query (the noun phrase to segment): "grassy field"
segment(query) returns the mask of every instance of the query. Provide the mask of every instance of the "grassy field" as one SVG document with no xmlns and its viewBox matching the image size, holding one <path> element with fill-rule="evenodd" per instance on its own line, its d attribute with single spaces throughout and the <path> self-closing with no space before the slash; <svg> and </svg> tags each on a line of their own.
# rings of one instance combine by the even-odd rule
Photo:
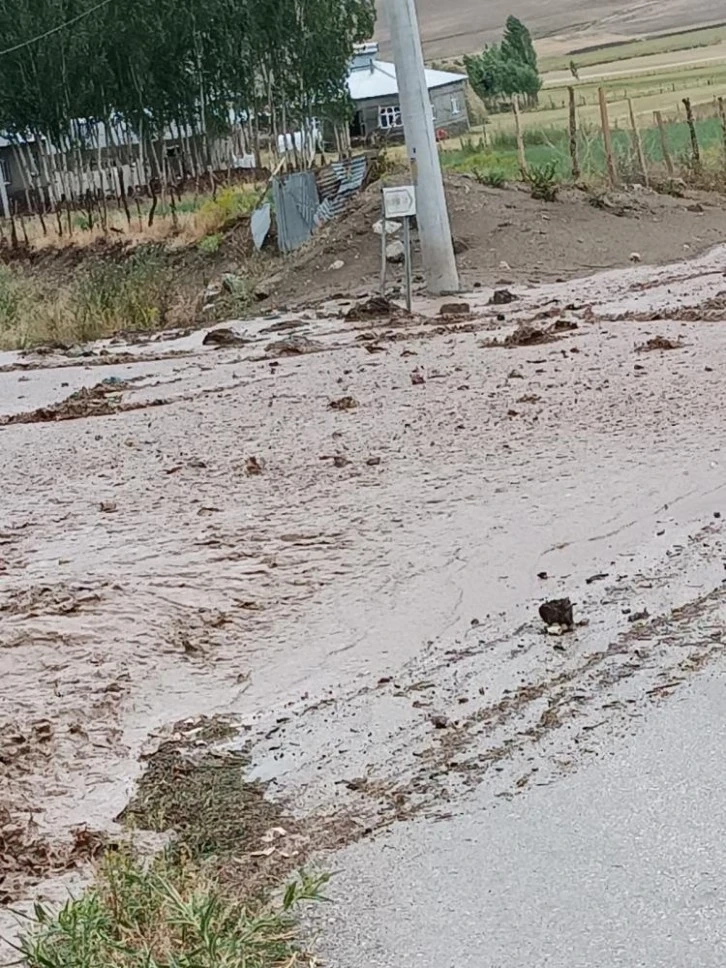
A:
<svg viewBox="0 0 726 968">
<path fill-rule="evenodd" d="M 726 24 L 720 26 L 665 34 L 648 38 L 627 40 L 620 43 L 603 45 L 595 44 L 590 47 L 583 42 L 580 47 L 574 39 L 569 54 L 556 56 L 545 56 L 540 59 L 540 66 L 543 72 L 567 70 L 571 61 L 575 61 L 580 69 L 600 65 L 618 64 L 622 66 L 622 62 L 656 55 L 700 49 L 705 57 L 709 55 L 706 49 L 726 42 Z"/>
</svg>

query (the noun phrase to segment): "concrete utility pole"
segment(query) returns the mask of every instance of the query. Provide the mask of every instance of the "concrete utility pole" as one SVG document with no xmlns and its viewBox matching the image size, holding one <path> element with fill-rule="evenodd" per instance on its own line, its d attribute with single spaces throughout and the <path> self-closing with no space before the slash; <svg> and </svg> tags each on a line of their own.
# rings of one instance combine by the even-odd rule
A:
<svg viewBox="0 0 726 968">
<path fill-rule="evenodd" d="M 427 84 L 416 10 L 415 0 L 387 0 L 391 36 L 398 83 L 399 99 L 407 149 L 417 190 L 417 218 L 427 287 L 433 294 L 454 293 L 460 289 L 434 128 L 432 112 Z"/>
</svg>

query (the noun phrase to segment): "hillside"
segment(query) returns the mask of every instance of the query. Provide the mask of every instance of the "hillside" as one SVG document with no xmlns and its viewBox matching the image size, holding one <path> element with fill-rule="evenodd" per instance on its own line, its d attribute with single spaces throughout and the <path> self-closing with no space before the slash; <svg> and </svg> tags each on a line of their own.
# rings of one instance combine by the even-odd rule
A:
<svg viewBox="0 0 726 968">
<path fill-rule="evenodd" d="M 597 43 L 602 38 L 612 39 L 675 30 L 717 22 L 725 17 L 723 3 L 718 0 L 702 0 L 697 8 L 683 0 L 650 0 L 627 7 L 619 0 L 551 0 L 545 4 L 540 0 L 520 0 L 514 5 L 506 0 L 493 0 L 487 4 L 479 0 L 455 0 L 445 5 L 438 0 L 417 0 L 426 57 L 452 56 L 474 50 L 497 37 L 507 16 L 512 12 L 526 21 L 536 35 L 540 37 L 556 34 L 575 35 L 581 39 L 583 45 Z M 388 49 L 389 39 L 383 0 L 378 0 L 380 20 L 378 34 L 384 50 Z"/>
</svg>

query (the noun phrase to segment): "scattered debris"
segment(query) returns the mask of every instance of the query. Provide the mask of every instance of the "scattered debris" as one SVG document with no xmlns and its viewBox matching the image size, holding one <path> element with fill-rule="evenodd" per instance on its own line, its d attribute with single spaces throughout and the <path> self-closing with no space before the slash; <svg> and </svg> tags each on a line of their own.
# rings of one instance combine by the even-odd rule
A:
<svg viewBox="0 0 726 968">
<path fill-rule="evenodd" d="M 378 455 L 373 457 L 369 457 L 366 461 L 367 466 L 373 467 L 381 465 L 382 459 Z"/>
<path fill-rule="evenodd" d="M 434 714 L 430 717 L 430 721 L 436 729 L 444 729 L 448 728 L 451 724 L 449 718 L 442 714 Z"/>
<path fill-rule="evenodd" d="M 206 333 L 202 341 L 203 345 L 211 346 L 215 346 L 219 348 L 239 346 L 248 344 L 250 340 L 228 328 L 219 328 Z"/>
<path fill-rule="evenodd" d="M 118 510 L 118 506 L 116 502 L 110 501 L 105 501 L 100 503 L 100 511 L 103 513 L 116 513 Z"/>
<path fill-rule="evenodd" d="M 507 305 L 519 299 L 519 297 L 506 288 L 496 289 L 489 301 L 489 305 Z"/>
<path fill-rule="evenodd" d="M 333 463 L 336 468 L 343 468 L 347 466 L 351 463 L 350 459 L 344 454 L 336 454 L 333 458 Z"/>
<path fill-rule="evenodd" d="M 411 373 L 411 381 L 412 385 L 422 385 L 426 383 L 424 375 L 418 367 Z"/>
<path fill-rule="evenodd" d="M 642 259 L 641 255 L 637 252 L 632 252 L 629 257 L 629 261 L 634 264 L 641 263 Z"/>
<path fill-rule="evenodd" d="M 359 405 L 357 400 L 351 396 L 345 396 L 335 400 L 331 400 L 328 405 L 329 409 L 340 411 L 349 411 L 358 408 Z"/>
<path fill-rule="evenodd" d="M 640 621 L 644 621 L 650 618 L 649 610 L 643 609 L 642 611 L 636 612 L 628 616 L 628 621 L 631 623 L 635 623 Z"/>
<path fill-rule="evenodd" d="M 609 577 L 609 573 L 598 573 L 586 579 L 586 584 L 589 585 L 593 584 L 599 581 L 605 580 Z"/>
<path fill-rule="evenodd" d="M 470 304 L 465 302 L 459 303 L 452 302 L 443 304 L 439 310 L 439 316 L 447 317 L 469 315 L 471 311 Z"/>
<path fill-rule="evenodd" d="M 336 259 L 329 267 L 331 271 L 338 271 L 343 268 L 344 268 L 345 264 L 344 260 L 340 259 Z"/>
<path fill-rule="evenodd" d="M 264 471 L 264 462 L 260 460 L 255 456 L 249 456 L 245 463 L 245 472 L 247 476 L 256 476 L 261 475 Z"/>
<path fill-rule="evenodd" d="M 636 346 L 636 352 L 644 352 L 674 350 L 683 348 L 685 344 L 680 338 L 674 340 L 660 335 L 650 339 L 643 344 Z"/>
<path fill-rule="evenodd" d="M 569 598 L 550 600 L 539 606 L 539 614 L 546 627 L 559 626 L 567 630 L 574 628 L 573 604 Z"/>
<path fill-rule="evenodd" d="M 303 335 L 294 335 L 283 339 L 272 342 L 267 345 L 265 351 L 268 356 L 281 357 L 290 357 L 315 352 L 321 349 L 321 345 L 317 342 Z"/>
<path fill-rule="evenodd" d="M 397 313 L 406 312 L 384 296 L 374 296 L 363 302 L 355 305 L 346 314 L 345 319 L 352 322 L 362 322 L 375 321 L 386 317 L 390 317 Z"/>
</svg>

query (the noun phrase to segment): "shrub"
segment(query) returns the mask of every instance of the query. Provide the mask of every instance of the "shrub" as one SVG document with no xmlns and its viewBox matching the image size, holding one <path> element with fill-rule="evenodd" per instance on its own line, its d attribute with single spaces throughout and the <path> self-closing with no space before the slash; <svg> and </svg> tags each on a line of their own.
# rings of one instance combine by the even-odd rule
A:
<svg viewBox="0 0 726 968">
<path fill-rule="evenodd" d="M 302 876 L 290 884 L 277 905 L 249 905 L 228 896 L 208 870 L 183 860 L 177 863 L 165 855 L 143 866 L 127 850 L 105 856 L 96 884 L 79 897 L 68 900 L 56 915 L 36 903 L 34 925 L 22 941 L 19 949 L 28 968 L 206 968 L 240 965 L 249 968 L 267 968 L 296 962 L 293 910 L 302 902 L 324 900 L 321 891 L 328 878 Z"/>
<path fill-rule="evenodd" d="M 204 237 L 198 244 L 198 250 L 205 255 L 213 255 L 219 250 L 223 240 L 223 237 L 221 233 L 214 233 Z"/>
<path fill-rule="evenodd" d="M 541 166 L 533 166 L 527 171 L 523 173 L 525 178 L 530 185 L 532 198 L 552 203 L 556 200 L 559 189 L 557 162 L 550 161 Z"/>
<path fill-rule="evenodd" d="M 474 167 L 473 172 L 475 178 L 478 183 L 494 188 L 502 188 L 506 183 L 506 174 L 502 169 L 494 168 L 482 170 Z"/>
</svg>

